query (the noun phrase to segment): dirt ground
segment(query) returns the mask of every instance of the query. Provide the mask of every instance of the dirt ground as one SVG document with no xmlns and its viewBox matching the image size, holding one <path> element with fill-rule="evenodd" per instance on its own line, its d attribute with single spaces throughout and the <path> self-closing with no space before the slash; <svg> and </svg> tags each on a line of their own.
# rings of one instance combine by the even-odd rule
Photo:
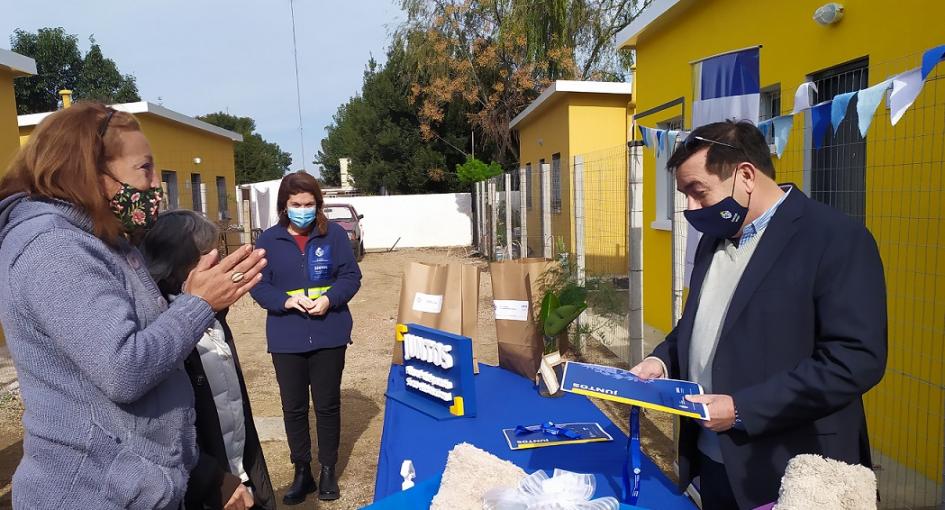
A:
<svg viewBox="0 0 945 510">
<path fill-rule="evenodd" d="M 384 394 L 392 344 L 392 332 L 396 317 L 402 270 L 408 262 L 417 261 L 433 263 L 462 262 L 478 264 L 484 269 L 480 291 L 479 327 L 480 361 L 497 365 L 496 334 L 492 311 L 492 289 L 487 265 L 482 259 L 470 257 L 468 249 L 438 249 L 434 250 L 401 250 L 390 253 L 368 253 L 360 264 L 363 274 L 362 288 L 350 304 L 354 318 L 353 345 L 349 346 L 342 386 L 342 433 L 338 469 L 340 473 L 341 499 L 330 503 L 309 500 L 295 508 L 354 509 L 369 504 L 373 500 L 374 482 L 383 422 Z M 235 305 L 227 318 L 233 330 L 255 417 L 273 422 L 281 419 L 281 404 L 270 357 L 267 353 L 264 329 L 265 314 L 248 296 Z M 0 508 L 10 508 L 10 483 L 13 472 L 22 454 L 21 406 L 15 396 L 0 395 Z M 660 413 L 649 413 L 641 420 L 644 449 L 666 473 L 672 474 L 672 420 Z M 277 489 L 279 499 L 291 480 L 292 473 L 287 444 L 283 441 L 264 441 L 263 446 L 273 484 Z M 589 341 L 581 358 L 587 361 L 625 367 L 627 365 L 604 348 Z M 626 432 L 628 407 L 597 400 L 598 406 Z"/>
</svg>

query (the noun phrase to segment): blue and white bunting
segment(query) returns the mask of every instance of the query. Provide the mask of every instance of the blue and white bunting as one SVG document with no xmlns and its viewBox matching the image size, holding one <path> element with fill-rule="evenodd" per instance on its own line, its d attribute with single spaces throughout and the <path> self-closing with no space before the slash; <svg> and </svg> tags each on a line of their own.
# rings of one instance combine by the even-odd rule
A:
<svg viewBox="0 0 945 510">
<path fill-rule="evenodd" d="M 891 114 L 891 121 L 892 125 L 896 125 L 906 111 L 914 102 L 923 88 L 924 82 L 921 72 L 921 68 L 916 68 L 900 74 L 894 77 L 892 81 L 892 89 L 889 95 L 889 99 Z"/>
<path fill-rule="evenodd" d="M 773 122 L 773 118 L 759 122 L 757 126 L 761 133 L 766 137 L 770 136 Z"/>
<path fill-rule="evenodd" d="M 791 129 L 792 129 L 794 116 L 789 114 L 777 117 L 771 120 L 774 132 L 774 136 L 776 151 L 778 158 L 782 156 L 788 140 Z"/>
<path fill-rule="evenodd" d="M 846 116 L 851 98 L 857 93 L 855 91 L 834 96 L 831 108 L 831 122 L 834 134 L 836 134 L 842 121 L 843 121 Z"/>
<path fill-rule="evenodd" d="M 921 75 L 923 80 L 926 80 L 934 67 L 945 58 L 945 44 L 928 50 L 923 54 Z"/>
<path fill-rule="evenodd" d="M 676 147 L 676 141 L 678 137 L 680 132 L 677 130 L 670 130 L 666 132 L 663 138 L 664 143 L 665 147 L 664 149 L 665 153 L 669 156 L 673 153 Z"/>
<path fill-rule="evenodd" d="M 810 110 L 810 114 L 812 133 L 812 147 L 817 150 L 823 146 L 824 140 L 830 121 L 830 114 L 832 101 L 826 101 L 813 106 Z"/>
<path fill-rule="evenodd" d="M 646 147 L 651 148 L 649 132 L 651 131 L 651 129 L 643 126 L 638 126 L 641 136 L 641 140 Z"/>
<path fill-rule="evenodd" d="M 921 66 L 904 72 L 865 89 L 836 95 L 832 99 L 815 105 L 811 104 L 817 90 L 815 82 L 801 83 L 795 93 L 792 113 L 758 122 L 757 127 L 765 137 L 774 136 L 776 157 L 782 158 L 792 129 L 795 115 L 800 112 L 809 112 L 807 119 L 811 132 L 812 149 L 823 148 L 829 126 L 836 135 L 840 125 L 848 116 L 852 99 L 856 96 L 857 125 L 861 136 L 866 137 L 877 109 L 887 92 L 891 124 L 896 125 L 920 95 L 926 81 L 940 62 L 945 61 L 945 44 L 930 49 L 923 53 Z M 704 60 L 694 67 L 694 75 L 697 79 L 694 100 L 701 102 L 699 118 L 708 123 L 728 119 L 745 119 L 744 115 L 725 115 L 715 119 L 716 114 L 722 111 L 721 105 L 729 102 L 741 104 L 755 94 L 755 53 L 749 52 L 728 54 Z M 657 155 L 670 154 L 674 151 L 677 138 L 687 131 L 658 129 L 638 126 L 644 145 L 657 151 Z M 694 126 L 698 127 L 696 112 L 694 108 L 693 118 Z M 746 110 L 741 106 L 726 111 Z"/>
<path fill-rule="evenodd" d="M 856 107 L 858 118 L 858 125 L 861 136 L 865 137 L 872 120 L 877 107 L 882 100 L 885 92 L 889 87 L 892 81 L 888 79 L 867 89 L 863 89 L 857 92 L 857 103 Z"/>
<path fill-rule="evenodd" d="M 792 113 L 796 114 L 801 111 L 811 108 L 812 95 L 818 91 L 816 84 L 812 82 L 803 82 L 798 88 L 795 93 L 794 100 L 794 104 Z"/>
</svg>

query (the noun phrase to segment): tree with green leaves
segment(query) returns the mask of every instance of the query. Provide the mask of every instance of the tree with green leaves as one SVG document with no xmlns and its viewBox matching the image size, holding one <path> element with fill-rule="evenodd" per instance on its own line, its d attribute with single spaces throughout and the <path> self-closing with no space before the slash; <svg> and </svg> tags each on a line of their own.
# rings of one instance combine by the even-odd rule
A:
<svg viewBox="0 0 945 510">
<path fill-rule="evenodd" d="M 339 107 L 327 132 L 315 162 L 323 166 L 322 177 L 329 185 L 340 185 L 340 158 L 351 158 L 350 172 L 359 191 L 369 194 L 389 193 L 396 194 L 453 192 L 464 189 L 452 168 L 466 159 L 465 145 L 469 135 L 462 104 L 444 110 L 444 124 L 449 127 L 437 138 L 426 140 L 421 136 L 420 121 L 415 107 L 410 98 L 410 83 L 405 77 L 404 68 L 405 48 L 397 42 L 388 50 L 386 65 L 380 66 L 372 58 L 365 71 L 361 93 Z"/>
<path fill-rule="evenodd" d="M 114 61 L 104 56 L 99 45 L 95 42 L 94 38 L 90 38 L 91 46 L 83 60 L 74 93 L 77 99 L 95 100 L 110 104 L 140 101 L 135 76 L 128 74 L 122 75 Z"/>
<path fill-rule="evenodd" d="M 120 73 L 115 62 L 104 56 L 99 45 L 90 37 L 91 47 L 84 57 L 81 53 L 76 35 L 66 33 L 63 28 L 41 28 L 35 33 L 17 29 L 11 38 L 11 50 L 34 59 L 37 65 L 37 75 L 18 79 L 14 82 L 18 114 L 23 114 L 53 111 L 58 108 L 59 91 L 65 89 L 72 90 L 74 99 L 95 100 L 110 103 L 132 102 L 140 100 L 134 76 Z"/>
<path fill-rule="evenodd" d="M 287 173 L 292 162 L 291 154 L 284 152 L 278 144 L 266 141 L 261 135 L 255 132 L 255 121 L 249 117 L 240 117 L 222 112 L 218 112 L 196 117 L 200 120 L 243 135 L 243 141 L 235 143 L 234 152 L 234 159 L 237 184 L 241 184 L 280 179 Z"/>
</svg>

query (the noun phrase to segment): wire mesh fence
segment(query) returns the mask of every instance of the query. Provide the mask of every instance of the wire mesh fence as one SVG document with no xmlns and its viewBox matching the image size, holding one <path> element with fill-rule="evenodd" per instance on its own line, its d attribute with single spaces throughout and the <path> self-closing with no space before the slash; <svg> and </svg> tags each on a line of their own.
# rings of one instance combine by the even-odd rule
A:
<svg viewBox="0 0 945 510">
<path fill-rule="evenodd" d="M 915 103 L 895 126 L 891 125 L 889 103 L 880 104 L 864 137 L 860 131 L 856 96 L 851 100 L 845 120 L 835 128 L 829 125 L 822 141 L 815 141 L 810 112 L 796 114 L 785 151 L 775 161 L 778 182 L 793 183 L 809 196 L 862 221 L 876 239 L 885 268 L 889 321 L 889 351 L 884 381 L 865 395 L 868 427 L 883 509 L 945 509 L 945 246 L 945 199 L 945 65 L 930 74 Z M 634 303 L 633 219 L 641 204 L 634 206 L 634 191 L 641 182 L 633 180 L 633 148 L 617 147 L 518 169 L 521 250 L 512 256 L 570 257 L 588 290 L 591 307 L 581 321 L 589 339 L 597 341 L 630 363 L 642 348 L 642 335 L 633 334 L 634 310 L 639 312 L 640 303 Z M 915 65 L 917 54 L 881 64 L 860 60 L 810 75 L 818 90 L 811 104 L 817 104 L 841 94 L 857 91 Z M 668 188 L 668 215 L 678 238 L 689 230 L 681 213 L 686 204 Z M 667 303 L 682 299 L 682 289 L 669 286 L 645 290 L 664 294 Z M 673 243 L 674 266 L 685 267 L 686 243 Z M 779 90 L 770 92 L 771 115 L 782 114 Z M 610 307 L 592 304 L 596 297 L 606 297 Z M 644 179 L 659 179 L 659 173 L 647 170 Z M 667 185 L 648 184 L 658 192 Z"/>
<path fill-rule="evenodd" d="M 576 244 L 576 257 L 579 275 L 588 291 L 588 309 L 582 317 L 580 325 L 585 340 L 598 342 L 628 364 L 631 360 L 629 258 L 629 227 L 628 148 L 624 145 L 574 156 Z"/>
<path fill-rule="evenodd" d="M 875 237 L 884 263 L 889 317 L 889 348 L 887 369 L 883 381 L 865 396 L 869 433 L 880 490 L 882 508 L 945 508 L 943 481 L 945 474 L 945 370 L 945 226 L 943 219 L 945 178 L 945 73 L 939 70 L 930 75 L 915 103 L 895 126 L 891 126 L 889 104 L 880 104 L 865 137 L 859 132 L 856 95 L 851 101 L 846 119 L 835 130 L 829 126 L 822 145 L 814 140 L 809 116 L 796 115 L 786 150 L 776 163 L 778 181 L 796 183 L 808 195 L 862 221 Z M 865 59 L 811 75 L 818 89 L 813 104 L 832 99 L 836 95 L 859 90 L 915 65 L 918 55 L 891 62 L 870 65 Z"/>
</svg>

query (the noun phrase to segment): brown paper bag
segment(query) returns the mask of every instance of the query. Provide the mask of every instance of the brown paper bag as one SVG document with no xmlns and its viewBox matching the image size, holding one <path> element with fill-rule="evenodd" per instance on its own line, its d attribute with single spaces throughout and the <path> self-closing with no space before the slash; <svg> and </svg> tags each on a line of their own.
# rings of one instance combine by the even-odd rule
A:
<svg viewBox="0 0 945 510">
<path fill-rule="evenodd" d="M 494 305 L 496 320 L 499 365 L 533 381 L 538 371 L 544 347 L 543 335 L 537 317 L 543 292 L 543 281 L 554 267 L 553 262 L 542 259 L 521 259 L 517 260 L 490 263 L 490 270 L 493 286 Z"/>
<path fill-rule="evenodd" d="M 398 324 L 416 323 L 473 339 L 474 372 L 478 373 L 478 351 L 477 338 L 479 287 L 479 268 L 473 265 L 457 264 L 429 264 L 414 262 L 407 266 L 403 275 L 397 320 Z M 403 364 L 403 353 L 401 344 L 395 340 L 392 355 L 392 363 Z"/>
<path fill-rule="evenodd" d="M 517 259 L 511 262 L 519 263 L 527 266 L 527 273 L 529 277 L 534 315 L 537 324 L 541 304 L 545 294 L 549 287 L 553 287 L 561 277 L 560 268 L 552 259 L 534 258 Z M 566 331 L 558 335 L 557 339 L 558 345 L 558 352 L 563 355 L 569 351 L 570 345 L 568 334 Z M 538 326 L 539 332 L 543 335 L 540 323 Z"/>
</svg>

